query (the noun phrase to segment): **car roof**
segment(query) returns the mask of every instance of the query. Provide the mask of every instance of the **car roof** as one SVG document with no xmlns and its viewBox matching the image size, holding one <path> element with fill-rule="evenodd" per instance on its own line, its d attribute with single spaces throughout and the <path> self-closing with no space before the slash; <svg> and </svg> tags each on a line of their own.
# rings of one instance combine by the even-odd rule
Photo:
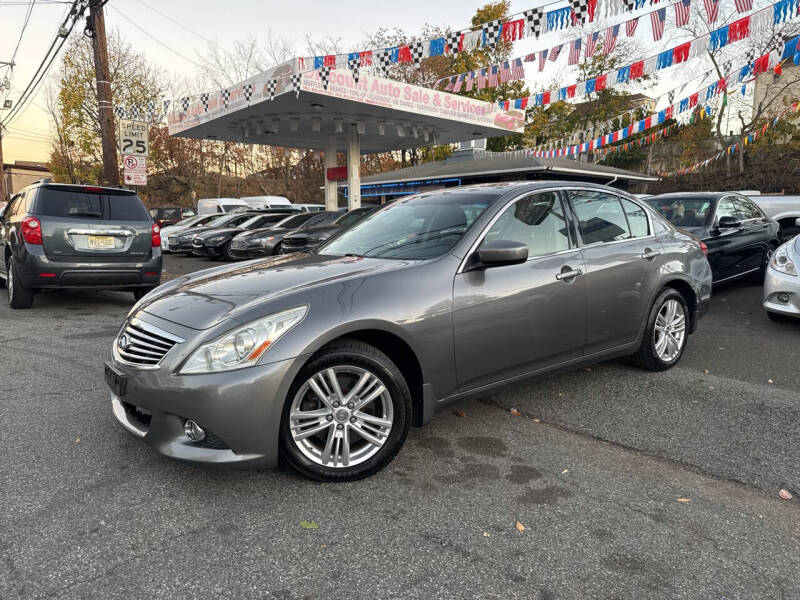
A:
<svg viewBox="0 0 800 600">
<path fill-rule="evenodd" d="M 129 194 L 133 195 L 137 194 L 136 190 L 133 190 L 120 187 L 102 186 L 90 184 L 78 184 L 60 183 L 49 181 L 38 181 L 26 186 L 26 189 L 38 188 L 59 189 L 67 191 L 72 190 L 76 191 L 87 190 L 112 193 L 116 195 L 123 194 Z"/>
<path fill-rule="evenodd" d="M 687 197 L 709 199 L 710 200 L 717 199 L 724 196 L 731 195 L 739 195 L 738 192 L 729 191 L 727 192 L 675 192 L 656 195 L 643 199 L 648 202 L 652 200 L 675 198 L 685 198 Z"/>
<path fill-rule="evenodd" d="M 597 183 L 566 180 L 538 180 L 536 181 L 527 181 L 492 183 L 476 184 L 431 191 L 419 192 L 419 196 L 439 194 L 444 195 L 453 195 L 474 194 L 478 195 L 495 194 L 499 196 L 517 193 L 556 188 L 573 188 L 610 192 L 634 199 L 636 198 L 624 190 Z"/>
</svg>

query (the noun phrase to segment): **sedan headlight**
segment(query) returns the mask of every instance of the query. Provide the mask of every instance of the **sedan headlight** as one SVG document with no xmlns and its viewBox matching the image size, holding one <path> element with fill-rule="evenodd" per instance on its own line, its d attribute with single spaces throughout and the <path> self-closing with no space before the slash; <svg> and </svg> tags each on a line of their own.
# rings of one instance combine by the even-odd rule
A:
<svg viewBox="0 0 800 600">
<path fill-rule="evenodd" d="M 302 320 L 308 311 L 309 306 L 305 305 L 258 319 L 231 331 L 216 340 L 201 346 L 195 350 L 181 370 L 180 374 L 192 374 L 228 371 L 255 365 L 272 344 Z"/>
<path fill-rule="evenodd" d="M 225 236 L 215 236 L 217 237 L 213 237 L 206 240 L 206 244 L 209 245 L 216 245 L 220 243 L 226 239 Z"/>
<path fill-rule="evenodd" d="M 770 261 L 770 267 L 777 271 L 788 275 L 797 276 L 797 265 L 793 262 L 789 256 L 789 249 L 793 241 L 781 246 L 775 251 Z"/>
<path fill-rule="evenodd" d="M 251 242 L 261 246 L 266 246 L 270 242 L 274 240 L 276 238 L 273 236 L 268 236 L 270 237 L 255 238 L 251 239 Z"/>
</svg>

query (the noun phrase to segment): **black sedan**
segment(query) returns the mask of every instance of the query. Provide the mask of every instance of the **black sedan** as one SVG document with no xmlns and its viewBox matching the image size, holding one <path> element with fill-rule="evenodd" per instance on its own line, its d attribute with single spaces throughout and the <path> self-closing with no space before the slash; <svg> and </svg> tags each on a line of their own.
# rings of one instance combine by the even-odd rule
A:
<svg viewBox="0 0 800 600">
<path fill-rule="evenodd" d="M 192 242 L 195 236 L 204 232 L 225 227 L 236 227 L 260 213 L 246 213 L 238 214 L 229 213 L 220 216 L 207 223 L 205 226 L 193 228 L 188 230 L 168 235 L 168 247 L 170 252 L 180 252 L 192 254 L 193 250 Z"/>
<path fill-rule="evenodd" d="M 331 223 L 314 227 L 307 227 L 285 236 L 281 248 L 281 253 L 286 254 L 297 252 L 308 252 L 337 233 L 353 225 L 375 210 L 375 207 L 364 207 L 349 211 Z"/>
<path fill-rule="evenodd" d="M 284 239 L 289 233 L 328 224 L 342 215 L 338 212 L 316 212 L 314 213 L 303 213 L 291 216 L 270 227 L 241 233 L 233 238 L 230 248 L 230 257 L 236 259 L 244 259 L 255 258 L 279 254 Z"/>
<path fill-rule="evenodd" d="M 192 241 L 192 253 L 196 256 L 205 256 L 212 259 L 230 258 L 231 241 L 237 235 L 243 232 L 272 226 L 287 219 L 286 213 L 278 214 L 267 213 L 253 216 L 238 225 L 208 230 L 195 235 Z"/>
<path fill-rule="evenodd" d="M 759 207 L 746 197 L 732 192 L 691 193 L 687 192 L 660 195 L 647 198 L 647 202 L 670 221 L 676 227 L 699 238 L 706 245 L 715 285 L 746 276 L 752 276 L 762 282 L 771 256 L 779 245 L 778 223 L 766 217 Z"/>
</svg>

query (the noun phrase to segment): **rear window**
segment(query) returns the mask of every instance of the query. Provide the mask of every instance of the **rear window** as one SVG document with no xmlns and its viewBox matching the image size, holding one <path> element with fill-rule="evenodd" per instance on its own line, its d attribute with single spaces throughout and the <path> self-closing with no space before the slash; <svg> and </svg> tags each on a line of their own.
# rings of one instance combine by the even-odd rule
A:
<svg viewBox="0 0 800 600">
<path fill-rule="evenodd" d="M 146 210 L 137 195 L 107 195 L 109 202 L 109 220 L 136 221 L 149 221 L 151 220 Z"/>
<path fill-rule="evenodd" d="M 102 195 L 97 193 L 61 190 L 45 188 L 40 188 L 37 194 L 36 211 L 37 215 L 64 218 L 102 219 L 103 215 L 102 202 Z"/>
</svg>

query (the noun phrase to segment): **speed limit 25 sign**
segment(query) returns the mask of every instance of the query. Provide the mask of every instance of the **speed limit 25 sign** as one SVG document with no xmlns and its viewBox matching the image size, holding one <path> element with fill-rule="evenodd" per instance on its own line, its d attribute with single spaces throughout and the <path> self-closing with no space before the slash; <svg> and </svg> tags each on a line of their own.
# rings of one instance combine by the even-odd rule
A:
<svg viewBox="0 0 800 600">
<path fill-rule="evenodd" d="M 148 125 L 146 122 L 120 119 L 118 126 L 118 142 L 120 152 L 124 155 L 147 157 L 149 153 Z"/>
</svg>

